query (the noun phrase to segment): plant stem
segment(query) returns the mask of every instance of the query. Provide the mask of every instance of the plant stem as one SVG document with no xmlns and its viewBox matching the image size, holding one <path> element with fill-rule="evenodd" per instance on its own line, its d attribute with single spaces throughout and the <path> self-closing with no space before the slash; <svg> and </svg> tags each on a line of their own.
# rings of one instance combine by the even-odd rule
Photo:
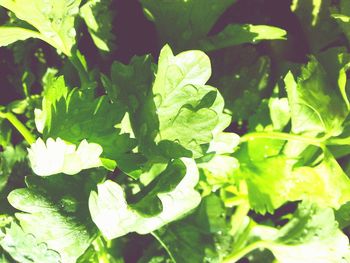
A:
<svg viewBox="0 0 350 263">
<path fill-rule="evenodd" d="M 332 139 L 330 139 L 325 143 L 328 145 L 350 145 L 350 138 L 336 138 Z"/>
<path fill-rule="evenodd" d="M 296 141 L 302 142 L 319 147 L 321 147 L 325 140 L 324 138 L 317 138 L 309 137 L 301 135 L 292 134 L 280 132 L 252 132 L 254 133 L 249 133 L 241 137 L 241 142 L 245 142 L 256 139 L 270 139 Z"/>
<path fill-rule="evenodd" d="M 83 65 L 80 60 L 77 54 L 77 52 L 73 52 L 72 55 L 73 56 L 68 57 L 73 66 L 75 67 L 79 75 L 80 80 L 81 82 L 81 86 L 83 87 L 87 86 L 90 81 L 89 76 Z"/>
<path fill-rule="evenodd" d="M 242 203 L 236 208 L 236 210 L 234 214 L 231 218 L 231 224 L 232 226 L 230 232 L 231 235 L 234 236 L 237 234 L 241 227 L 244 219 L 248 213 L 250 209 L 249 203 L 247 201 Z"/>
<path fill-rule="evenodd" d="M 226 257 L 223 261 L 223 263 L 234 263 L 236 262 L 247 254 L 251 252 L 256 249 L 260 248 L 264 248 L 268 246 L 267 242 L 265 241 L 260 241 L 262 240 L 249 244 L 249 245 L 238 251 L 233 253 Z"/>
<path fill-rule="evenodd" d="M 175 263 L 177 262 L 173 256 L 172 253 L 167 246 L 155 232 L 151 232 L 151 233 L 153 236 L 161 245 L 165 250 L 169 256 L 171 260 Z"/>
<path fill-rule="evenodd" d="M 13 113 L 9 112 L 6 113 L 0 112 L 0 118 L 7 119 L 18 131 L 30 145 L 34 143 L 36 139 L 23 123 L 18 120 L 18 119 Z"/>
<path fill-rule="evenodd" d="M 243 248 L 246 244 L 247 242 L 252 229 L 254 227 L 255 223 L 254 221 L 249 218 L 248 217 L 249 222 L 247 226 L 245 228 L 235 239 L 232 247 L 232 251 L 238 251 Z"/>
<path fill-rule="evenodd" d="M 97 253 L 98 257 L 98 262 L 101 263 L 109 263 L 109 259 L 105 249 L 105 245 L 101 237 L 102 236 L 98 236 L 93 242 L 93 244 L 94 248 Z"/>
</svg>

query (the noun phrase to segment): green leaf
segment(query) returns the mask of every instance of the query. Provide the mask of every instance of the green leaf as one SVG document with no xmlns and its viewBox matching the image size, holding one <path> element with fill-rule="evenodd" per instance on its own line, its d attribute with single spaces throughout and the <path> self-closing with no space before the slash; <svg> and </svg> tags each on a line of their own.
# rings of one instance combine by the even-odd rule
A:
<svg viewBox="0 0 350 263">
<path fill-rule="evenodd" d="M 239 167 L 239 163 L 237 159 L 231 156 L 223 155 L 214 155 L 209 161 L 197 164 L 200 169 L 201 173 L 205 177 L 201 179 L 201 184 L 205 180 L 211 192 L 213 192 L 225 185 L 232 183 L 233 184 L 236 182 L 233 176 L 235 172 Z"/>
<path fill-rule="evenodd" d="M 286 192 L 290 199 L 291 200 L 307 199 L 321 207 L 332 207 L 336 209 L 350 200 L 350 180 L 329 151 L 325 149 L 323 161 L 315 167 L 299 167 L 294 170 L 290 179 L 290 181 L 296 185 L 290 193 Z"/>
<path fill-rule="evenodd" d="M 75 89 L 69 93 L 66 97 L 61 97 L 57 102 L 50 100 L 52 104 L 51 109 L 51 124 L 46 126 L 43 133 L 45 138 L 55 138 L 59 137 L 64 140 L 77 145 L 85 139 L 90 143 L 96 143 L 102 146 L 103 150 L 102 157 L 114 160 L 118 160 L 118 158 L 135 147 L 134 141 L 126 134 L 120 134 L 120 130 L 113 127 L 117 124 L 120 123 L 125 113 L 123 106 L 117 103 L 111 104 L 108 100 L 106 96 L 102 96 L 96 99 L 90 97 L 82 92 Z"/>
<path fill-rule="evenodd" d="M 147 17 L 155 23 L 162 45 L 168 43 L 177 51 L 195 47 L 198 40 L 206 36 L 224 11 L 236 1 L 234 0 L 224 0 L 220 1 L 202 0 L 177 0 L 173 1 L 149 0 L 142 0 L 141 3 L 144 8 L 144 11 Z"/>
<path fill-rule="evenodd" d="M 4 214 L 0 214 L 0 228 L 3 228 L 10 224 L 12 221 L 13 223 L 14 218 L 11 216 Z"/>
<path fill-rule="evenodd" d="M 337 210 L 335 211 L 335 215 L 336 219 L 339 224 L 340 229 L 343 229 L 349 226 L 350 224 L 350 202 L 348 202 L 343 205 Z"/>
<path fill-rule="evenodd" d="M 150 205 L 149 201 L 153 201 L 156 195 L 160 200 L 159 204 L 161 212 L 154 216 L 150 216 L 146 217 L 132 208 L 136 205 L 130 206 L 125 198 L 123 189 L 115 182 L 108 180 L 101 184 L 98 184 L 98 193 L 93 191 L 90 196 L 89 201 L 89 205 L 91 216 L 93 220 L 105 237 L 111 239 L 122 236 L 130 232 L 136 232 L 140 234 L 147 234 L 184 215 L 196 207 L 200 201 L 200 195 L 194 189 L 199 179 L 198 171 L 194 161 L 190 159 L 182 158 L 180 163 L 186 167 L 186 173 L 179 182 L 177 178 L 173 181 L 159 176 L 153 189 L 150 190 L 149 195 L 143 193 L 142 200 L 147 202 Z"/>
<path fill-rule="evenodd" d="M 56 72 L 54 70 L 51 74 L 51 71 L 48 71 L 44 78 L 44 87 L 42 105 L 42 109 L 35 109 L 35 120 L 36 126 L 39 132 L 43 132 L 45 126 L 51 127 L 51 116 L 52 114 L 51 109 L 54 104 L 62 98 L 68 96 L 68 89 L 66 86 L 65 81 L 63 76 L 56 78 L 55 76 Z"/>
<path fill-rule="evenodd" d="M 162 212 L 162 204 L 161 200 L 158 196 L 159 193 L 164 193 L 172 191 L 183 179 L 186 173 L 186 165 L 180 160 L 179 159 L 169 162 L 165 168 L 161 167 L 159 168 L 160 170 L 155 172 L 156 174 L 156 179 L 150 182 L 145 180 L 145 178 L 141 178 L 141 182 L 148 185 L 140 191 L 135 195 L 128 198 L 129 203 L 132 208 L 145 216 L 154 216 Z"/>
<path fill-rule="evenodd" d="M 160 53 L 158 69 L 154 83 L 152 88 L 153 75 L 151 62 L 149 57 L 134 58 L 129 66 L 118 63 L 114 63 L 112 70 L 112 85 L 108 86 L 107 91 L 116 101 L 121 101 L 127 104 L 130 115 L 130 120 L 135 136 L 138 140 L 140 145 L 139 151 L 151 158 L 155 155 L 164 155 L 161 144 L 167 144 L 167 148 L 172 144 L 171 149 L 178 149 L 164 154 L 169 157 L 176 158 L 185 156 L 189 157 L 190 150 L 195 158 L 203 155 L 212 139 L 230 124 L 230 117 L 223 113 L 224 102 L 222 97 L 214 87 L 204 85 L 209 79 L 211 72 L 210 60 L 202 51 L 187 51 L 174 56 L 169 46 L 165 46 Z M 176 155 L 171 156 L 172 152 Z M 157 151 L 163 152 L 158 154 Z"/>
<path fill-rule="evenodd" d="M 250 46 L 241 46 L 229 49 L 225 49 L 220 57 L 214 60 L 213 83 L 216 83 L 225 100 L 225 109 L 229 110 L 233 121 L 237 121 L 247 120 L 256 110 L 259 106 L 267 90 L 270 77 L 271 65 L 270 59 L 264 55 L 260 57 L 255 48 Z"/>
<path fill-rule="evenodd" d="M 12 132 L 12 130 L 9 123 L 6 121 L 8 120 L 0 119 L 0 146 L 5 147 L 9 146 L 10 144 Z"/>
<path fill-rule="evenodd" d="M 228 230 L 228 226 L 225 217 L 226 213 L 221 200 L 216 196 L 212 194 L 204 199 L 196 211 L 188 217 L 180 221 L 171 224 L 162 229 L 155 231 L 154 235 L 159 239 L 171 258 L 176 262 L 192 263 L 211 262 L 219 262 L 225 254 L 230 238 L 225 234 Z"/>
<path fill-rule="evenodd" d="M 0 253 L 0 263 L 11 263 L 6 255 L 2 253 Z"/>
<path fill-rule="evenodd" d="M 0 27 L 0 46 L 6 46 L 11 44 L 17 41 L 21 40 L 21 41 L 25 40 L 29 38 L 39 38 L 41 37 L 39 33 L 35 31 L 23 28 L 17 27 L 8 26 L 8 27 L 4 26 Z"/>
<path fill-rule="evenodd" d="M 108 52 L 112 50 L 114 46 L 115 37 L 112 33 L 113 15 L 110 9 L 111 1 L 89 0 L 80 8 L 80 15 L 84 20 L 88 28 L 90 34 L 95 44 L 100 50 Z"/>
<path fill-rule="evenodd" d="M 117 240 L 114 242 L 107 242 L 100 236 L 95 239 L 93 243 L 85 252 L 82 256 L 78 258 L 77 263 L 93 263 L 98 262 L 119 263 L 123 263 L 125 262 L 122 256 L 123 248 L 124 250 L 123 244 L 126 240 Z"/>
<path fill-rule="evenodd" d="M 108 95 L 113 102 L 118 102 L 120 99 L 128 105 L 129 111 L 133 118 L 137 118 L 136 113 L 140 114 L 142 103 L 147 97 L 151 89 L 154 78 L 154 71 L 152 62 L 152 58 L 149 54 L 144 56 L 134 56 L 131 60 L 129 66 L 117 61 L 114 61 L 111 69 L 111 81 L 105 76 L 103 76 L 102 81 L 103 82 Z"/>
<path fill-rule="evenodd" d="M 76 260 L 90 245 L 96 234 L 96 230 L 90 218 L 87 203 L 87 198 L 91 190 L 99 179 L 95 175 L 82 173 L 74 177 L 62 175 L 52 176 L 48 178 L 34 177 L 28 177 L 26 181 L 28 188 L 16 189 L 9 194 L 8 199 L 11 205 L 23 212 L 15 214 L 21 226 L 25 233 L 34 235 L 38 243 L 45 242 L 48 248 L 57 251 L 61 256 L 63 262 L 76 262 Z"/>
<path fill-rule="evenodd" d="M 163 140 L 177 141 L 184 147 L 192 151 L 195 157 L 200 156 L 202 151 L 200 147 L 204 144 L 209 143 L 216 134 L 228 126 L 230 122 L 229 116 L 223 113 L 224 102 L 219 92 L 213 87 L 204 85 L 209 78 L 211 73 L 210 60 L 202 51 L 187 51 L 174 56 L 170 48 L 166 45 L 162 50 L 160 54 L 158 69 L 152 91 L 154 95 L 153 99 L 156 109 L 159 126 L 159 130 L 155 138 L 156 142 Z"/>
<path fill-rule="evenodd" d="M 287 98 L 270 98 L 269 103 L 268 102 L 269 106 L 271 120 L 273 125 L 273 129 L 277 131 L 280 131 L 289 123 L 290 119 L 290 109 L 289 105 L 288 100 Z"/>
<path fill-rule="evenodd" d="M 295 79 L 290 71 L 286 76 L 285 81 L 291 113 L 292 127 L 293 133 L 300 133 L 311 132 L 315 134 L 322 133 L 332 136 L 339 135 L 343 129 L 342 125 L 348 113 L 348 110 L 346 104 L 341 96 L 339 91 L 330 87 L 330 83 L 324 70 L 317 60 L 313 58 L 306 66 L 302 68 L 301 76 L 295 81 Z"/>
<path fill-rule="evenodd" d="M 286 192 L 288 185 L 286 179 L 291 170 L 291 164 L 284 156 L 277 156 L 259 160 L 261 161 L 256 160 L 251 162 L 242 162 L 240 159 L 240 169 L 239 173 L 246 181 L 248 189 L 248 196 L 251 208 L 256 211 L 263 214 L 267 212 L 273 213 L 275 209 L 279 207 L 290 199 Z"/>
<path fill-rule="evenodd" d="M 261 238 L 267 240 L 266 247 L 271 250 L 278 261 L 283 262 L 297 263 L 302 262 L 343 262 L 344 258 L 349 255 L 349 239 L 338 229 L 338 225 L 335 220 L 333 211 L 329 208 L 320 208 L 313 204 L 308 203 L 301 204 L 291 220 L 283 227 L 279 230 L 267 227 L 253 229 L 253 232 L 258 233 Z"/>
<path fill-rule="evenodd" d="M 75 43 L 76 32 L 74 26 L 75 16 L 79 11 L 80 0 L 64 0 L 60 1 L 48 0 L 50 1 L 38 0 L 32 1 L 30 6 L 25 0 L 14 1 L 10 0 L 0 0 L 0 6 L 2 6 L 14 13 L 16 17 L 27 22 L 33 26 L 39 31 L 37 34 L 39 38 L 47 42 L 68 56 L 71 56 L 71 50 Z"/>
<path fill-rule="evenodd" d="M 61 262 L 61 258 L 59 254 L 55 251 L 47 248 L 47 246 L 45 243 L 39 242 L 36 239 L 32 234 L 28 234 L 23 231 L 22 228 L 15 223 L 12 223 L 10 228 L 5 228 L 4 237 L 0 239 L 0 244 L 6 252 L 10 254 L 12 258 L 19 262 L 23 263 L 42 262 L 58 263 Z"/>
<path fill-rule="evenodd" d="M 332 16 L 336 21 L 337 22 L 344 33 L 348 40 L 349 42 L 350 40 L 350 16 L 341 14 L 332 14 Z"/>
<path fill-rule="evenodd" d="M 332 16 L 336 21 L 345 35 L 349 42 L 350 40 L 350 7 L 348 2 L 343 0 L 341 0 L 339 6 L 338 10 L 333 10 L 332 15 Z"/>
<path fill-rule="evenodd" d="M 249 43 L 257 43 L 263 40 L 282 40 L 286 39 L 286 31 L 277 27 L 270 26 L 264 25 L 255 25 L 247 24 L 241 25 L 237 24 L 228 25 L 223 31 L 216 35 L 205 38 L 199 41 L 199 47 L 206 52 L 229 47 L 232 46 Z"/>
<path fill-rule="evenodd" d="M 293 0 L 292 10 L 296 15 L 302 26 L 303 35 L 306 37 L 311 52 L 315 54 L 324 49 L 339 38 L 341 33 L 337 24 L 331 17 L 330 11 L 332 4 L 332 0 L 315 0 L 309 1 L 297 0 Z"/>
<path fill-rule="evenodd" d="M 327 73 L 327 78 L 329 79 L 330 83 L 333 87 L 338 87 L 342 97 L 346 104 L 349 110 L 350 104 L 347 94 L 347 85 L 350 83 L 347 83 L 346 71 L 348 70 L 350 61 L 350 55 L 345 48 L 341 47 L 337 47 L 335 48 L 330 48 L 325 51 L 321 53 L 317 54 L 317 58 L 324 68 Z"/>
<path fill-rule="evenodd" d="M 238 145 L 240 141 L 240 137 L 236 134 L 235 133 L 221 132 L 222 133 L 218 133 L 210 143 L 209 147 L 208 152 L 214 152 L 218 154 L 223 154 L 232 153 L 234 150 Z"/>
<path fill-rule="evenodd" d="M 129 65 L 125 65 L 117 61 L 114 62 L 111 69 L 111 80 L 104 76 L 103 80 L 105 88 L 109 97 L 113 102 L 118 104 L 122 103 L 126 105 L 128 112 L 128 117 L 123 119 L 124 123 L 123 127 L 127 130 L 132 129 L 133 136 L 137 138 L 140 144 L 145 144 L 149 143 L 138 133 L 143 122 L 147 121 L 153 126 L 157 126 L 157 123 L 150 123 L 155 122 L 154 117 L 150 116 L 150 111 L 146 112 L 143 110 L 144 104 L 152 104 L 152 100 L 149 98 L 151 91 L 152 84 L 154 80 L 154 75 L 152 67 L 152 58 L 148 55 L 140 57 L 133 57 Z"/>
<path fill-rule="evenodd" d="M 248 120 L 248 131 L 281 131 L 286 128 L 287 124 L 290 122 L 291 116 L 289 104 L 287 98 L 278 98 L 273 96 L 268 99 L 263 99 L 260 104 L 255 113 L 250 116 Z M 275 141 L 274 143 L 279 144 L 284 142 Z M 266 141 L 270 141 L 267 138 Z"/>
<path fill-rule="evenodd" d="M 4 151 L 0 153 L 0 192 L 4 189 L 8 182 L 9 177 L 15 173 L 16 166 L 19 165 L 23 164 L 26 160 L 26 151 L 20 146 L 12 147 L 14 146 L 7 146 L 4 150 Z M 21 169 L 21 173 L 23 173 L 25 169 Z M 26 174 L 21 174 L 22 177 Z"/>
<path fill-rule="evenodd" d="M 278 150 L 278 145 L 270 144 L 263 139 L 259 140 L 253 140 L 246 146 L 242 146 L 241 150 L 237 152 L 236 156 L 240 164 L 240 168 L 236 174 L 240 178 L 246 181 L 248 189 L 248 196 L 251 207 L 256 211 L 263 214 L 267 212 L 273 213 L 280 206 L 289 201 L 308 200 L 322 207 L 331 207 L 337 209 L 350 200 L 350 180 L 341 168 L 329 151 L 325 149 L 323 161 L 315 167 L 307 166 L 298 167 L 294 168 L 295 160 L 282 155 Z"/>
</svg>

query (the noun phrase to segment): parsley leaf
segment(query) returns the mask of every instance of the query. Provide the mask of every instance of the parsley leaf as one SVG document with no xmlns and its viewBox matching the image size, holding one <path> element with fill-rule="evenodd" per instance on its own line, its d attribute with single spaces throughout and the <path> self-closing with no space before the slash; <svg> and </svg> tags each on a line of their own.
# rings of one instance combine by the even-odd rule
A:
<svg viewBox="0 0 350 263">
<path fill-rule="evenodd" d="M 38 243 L 45 242 L 48 248 L 57 251 L 61 256 L 63 262 L 74 262 L 89 246 L 97 233 L 91 221 L 87 207 L 87 201 L 88 195 L 94 183 L 93 175 L 89 176 L 90 180 L 82 179 L 87 178 L 88 174 L 80 174 L 74 177 L 62 175 L 58 175 L 45 178 L 35 177 L 27 177 L 26 180 L 28 187 L 14 190 L 9 194 L 8 199 L 11 205 L 22 212 L 15 214 L 24 232 L 35 236 Z"/>
<path fill-rule="evenodd" d="M 111 239 L 122 236 L 130 232 L 136 232 L 140 234 L 147 234 L 184 215 L 196 207 L 200 202 L 200 195 L 194 188 L 200 178 L 194 160 L 183 158 L 170 165 L 169 170 L 158 176 L 156 181 L 151 183 L 151 188 L 145 188 L 147 193 L 142 192 L 142 198 L 135 204 L 130 206 L 125 198 L 123 189 L 116 183 L 110 180 L 98 185 L 98 193 L 93 191 L 90 196 L 89 201 L 90 212 L 93 220 L 105 237 Z M 150 210 L 148 206 L 153 206 L 156 200 L 158 208 L 150 212 L 155 214 L 151 215 L 140 214 L 137 210 L 138 208 L 137 203 L 141 204 L 141 208 Z M 175 176 L 179 178 L 168 180 Z M 183 175 L 182 179 L 178 177 Z"/>
</svg>

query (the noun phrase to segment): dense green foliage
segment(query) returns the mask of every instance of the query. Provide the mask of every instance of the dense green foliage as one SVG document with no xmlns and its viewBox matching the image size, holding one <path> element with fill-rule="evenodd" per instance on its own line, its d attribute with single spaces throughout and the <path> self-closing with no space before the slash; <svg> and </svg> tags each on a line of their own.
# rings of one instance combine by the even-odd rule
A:
<svg viewBox="0 0 350 263">
<path fill-rule="evenodd" d="M 289 1 L 267 0 L 143 0 L 137 1 L 79 0 L 5 0 L 0 0 L 0 262 L 70 263 L 157 262 L 195 263 L 208 262 L 234 262 L 331 263 L 350 262 L 350 112 L 348 72 L 350 64 L 350 5 L 348 0 L 297 0 Z"/>
</svg>

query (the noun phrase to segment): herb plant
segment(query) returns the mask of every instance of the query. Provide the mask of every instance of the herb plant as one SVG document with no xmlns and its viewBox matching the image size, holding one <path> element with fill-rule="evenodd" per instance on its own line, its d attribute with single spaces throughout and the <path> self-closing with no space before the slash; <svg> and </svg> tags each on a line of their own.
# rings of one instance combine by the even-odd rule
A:
<svg viewBox="0 0 350 263">
<path fill-rule="evenodd" d="M 180 263 L 225 262 L 337 263 L 350 261 L 349 231 L 350 221 L 350 112 L 348 72 L 350 61 L 350 1 L 310 0 L 279 1 L 275 0 L 172 0 L 109 1 L 104 0 L 0 0 L 0 63 L 1 67 L 0 120 L 0 262 L 70 263 L 77 262 L 176 262 Z M 151 35 L 129 43 L 132 25 L 122 20 L 124 13 L 139 18 L 137 35 L 145 30 Z"/>
</svg>

